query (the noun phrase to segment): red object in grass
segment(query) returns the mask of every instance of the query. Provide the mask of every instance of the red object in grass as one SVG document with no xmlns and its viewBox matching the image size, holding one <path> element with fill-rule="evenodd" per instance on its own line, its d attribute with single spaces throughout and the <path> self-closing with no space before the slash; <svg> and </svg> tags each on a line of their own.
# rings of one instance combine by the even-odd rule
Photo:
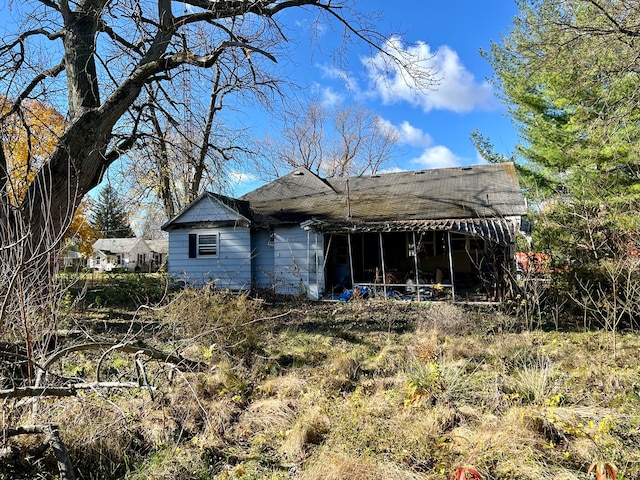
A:
<svg viewBox="0 0 640 480">
<path fill-rule="evenodd" d="M 589 475 L 593 470 L 595 474 L 595 480 L 617 480 L 617 469 L 614 464 L 610 462 L 600 461 L 594 461 L 590 466 L 587 472 Z"/>
<path fill-rule="evenodd" d="M 450 478 L 450 480 L 483 480 L 480 474 L 475 468 L 471 467 L 458 467 L 453 473 Z"/>
</svg>

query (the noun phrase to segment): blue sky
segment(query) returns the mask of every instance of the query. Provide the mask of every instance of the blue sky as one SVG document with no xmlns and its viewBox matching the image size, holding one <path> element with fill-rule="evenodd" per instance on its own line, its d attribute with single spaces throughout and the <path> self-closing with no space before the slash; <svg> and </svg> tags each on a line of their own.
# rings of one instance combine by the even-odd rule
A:
<svg viewBox="0 0 640 480">
<path fill-rule="evenodd" d="M 372 57 L 367 49 L 352 44 L 347 66 L 339 68 L 331 64 L 329 57 L 310 53 L 301 42 L 295 54 L 292 80 L 314 90 L 326 103 L 337 102 L 342 104 L 359 103 L 374 111 L 401 134 L 401 154 L 392 169 L 411 170 L 477 164 L 483 162 L 470 141 L 470 133 L 476 129 L 491 139 L 498 153 L 511 154 L 517 140 L 517 135 L 494 89 L 488 81 L 492 74 L 491 66 L 480 56 L 480 49 L 488 50 L 491 41 L 500 42 L 500 35 L 507 32 L 517 11 L 514 0 L 493 0 L 485 3 L 475 0 L 451 0 L 447 2 L 431 2 L 423 0 L 365 0 L 357 7 L 363 11 L 379 11 L 382 15 L 377 23 L 381 32 L 401 32 L 403 36 L 395 38 L 396 46 L 410 53 L 436 69 L 441 82 L 433 91 L 423 94 L 413 91 L 402 82 L 382 82 L 365 64 Z M 329 43 L 340 33 L 328 28 L 317 41 Z M 255 181 L 237 185 L 237 194 L 257 186 Z M 299 27 L 304 30 L 304 22 L 300 20 Z"/>
<path fill-rule="evenodd" d="M 322 25 L 317 39 L 318 49 L 310 51 L 308 30 L 310 17 L 291 12 L 285 20 L 293 46 L 290 50 L 292 58 L 279 58 L 278 68 L 294 81 L 326 102 L 343 104 L 358 103 L 378 114 L 390 128 L 395 128 L 401 136 L 400 154 L 395 164 L 388 166 L 393 170 L 412 170 L 483 163 L 470 141 L 471 132 L 477 129 L 491 140 L 499 154 L 511 155 L 517 140 L 517 135 L 494 90 L 487 80 L 492 74 L 491 66 L 480 55 L 480 49 L 488 49 L 491 41 L 499 41 L 501 34 L 507 32 L 517 11 L 514 0 L 451 0 L 443 2 L 420 0 L 356 0 L 362 13 L 379 12 L 378 30 L 385 33 L 400 32 L 401 36 L 394 39 L 396 47 L 405 50 L 435 69 L 440 79 L 439 85 L 425 95 L 411 90 L 402 82 L 392 83 L 393 88 L 376 76 L 377 72 L 364 66 L 371 61 L 371 51 L 356 42 L 350 43 L 347 64 L 338 68 L 327 54 L 336 44 L 341 32 L 335 25 Z M 260 138 L 279 127 L 263 111 L 248 111 L 240 115 L 242 125 L 253 128 L 253 134 Z M 239 195 L 261 184 L 244 172 L 236 172 L 238 180 L 232 194 Z M 13 28 L 7 3 L 0 0 L 0 31 Z"/>
</svg>

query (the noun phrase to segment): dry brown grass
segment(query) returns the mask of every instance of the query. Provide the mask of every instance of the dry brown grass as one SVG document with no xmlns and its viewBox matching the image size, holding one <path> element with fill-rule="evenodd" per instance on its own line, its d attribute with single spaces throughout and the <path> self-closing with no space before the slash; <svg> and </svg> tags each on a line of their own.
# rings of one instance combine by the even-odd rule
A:
<svg viewBox="0 0 640 480">
<path fill-rule="evenodd" d="M 352 457 L 333 454 L 328 454 L 320 456 L 312 461 L 309 466 L 298 478 L 301 480 L 378 480 L 382 479 L 415 480 L 426 478 L 424 476 L 389 462 L 380 461 L 373 458 L 365 457 Z"/>
<path fill-rule="evenodd" d="M 479 326 L 473 315 L 466 311 L 463 307 L 445 302 L 435 302 L 428 307 L 420 310 L 416 323 L 416 332 L 420 333 L 424 331 L 436 331 L 442 334 L 451 335 L 467 335 L 477 331 Z"/>
<path fill-rule="evenodd" d="M 281 398 L 296 398 L 302 395 L 305 391 L 309 389 L 311 385 L 307 379 L 293 373 L 285 375 L 268 378 L 259 385 L 258 389 L 263 395 Z"/>
<path fill-rule="evenodd" d="M 310 410 L 302 413 L 292 428 L 285 433 L 285 439 L 280 449 L 286 459 L 291 462 L 296 462 L 303 461 L 306 457 L 310 447 L 321 443 L 331 428 L 331 423 L 329 417 L 324 413 L 320 407 L 314 407 Z"/>
<path fill-rule="evenodd" d="M 270 322 L 254 324 L 258 349 L 246 351 L 218 347 L 192 330 L 189 342 L 176 341 L 173 345 L 194 359 L 210 362 L 210 370 L 197 373 L 177 373 L 156 377 L 158 388 L 152 399 L 146 391 L 109 392 L 40 404 L 38 409 L 16 409 L 5 417 L 14 423 L 43 423 L 54 420 L 64 426 L 62 433 L 77 463 L 88 469 L 82 479 L 103 478 L 107 480 L 157 478 L 168 480 L 217 478 L 230 480 L 401 479 L 447 480 L 454 469 L 469 459 L 487 480 L 584 479 L 588 465 L 598 457 L 617 464 L 622 478 L 640 478 L 640 416 L 638 412 L 640 369 L 633 354 L 640 349 L 638 335 L 621 335 L 615 359 L 606 343 L 611 334 L 558 332 L 500 332 L 473 326 L 477 314 L 451 305 L 414 305 L 359 301 L 353 304 L 318 304 L 317 310 L 305 303 L 292 314 Z M 237 319 L 249 311 L 255 320 L 275 314 L 259 304 L 232 312 L 231 331 L 220 345 L 239 332 Z M 224 308 L 204 294 L 210 312 Z M 248 298 L 223 297 L 231 302 L 249 302 Z M 416 395 L 412 385 L 419 385 L 427 394 Z M 194 325 L 207 326 L 203 315 Z"/>
</svg>

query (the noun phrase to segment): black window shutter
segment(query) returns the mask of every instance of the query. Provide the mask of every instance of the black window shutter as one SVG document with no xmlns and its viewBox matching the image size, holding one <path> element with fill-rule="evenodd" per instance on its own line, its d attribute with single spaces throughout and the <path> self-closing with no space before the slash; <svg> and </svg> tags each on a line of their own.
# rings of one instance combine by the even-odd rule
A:
<svg viewBox="0 0 640 480">
<path fill-rule="evenodd" d="M 197 256 L 197 234 L 189 234 L 188 244 L 189 250 L 189 258 L 196 258 Z"/>
</svg>

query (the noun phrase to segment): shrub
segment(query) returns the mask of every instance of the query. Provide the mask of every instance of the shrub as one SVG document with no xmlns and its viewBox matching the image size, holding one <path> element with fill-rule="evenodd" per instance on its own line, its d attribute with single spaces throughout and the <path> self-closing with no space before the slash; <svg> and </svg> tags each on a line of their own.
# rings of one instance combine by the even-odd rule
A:
<svg viewBox="0 0 640 480">
<path fill-rule="evenodd" d="M 260 349 L 259 334 L 256 320 L 260 318 L 261 310 L 258 303 L 251 300 L 246 293 L 236 294 L 226 291 L 219 292 L 209 288 L 197 289 L 187 288 L 161 314 L 161 320 L 169 330 L 172 338 L 197 344 L 209 346 L 204 356 L 212 357 L 210 361 L 221 361 L 227 355 L 234 357 L 243 357 L 248 353 Z M 215 358 L 216 353 L 219 357 Z"/>
<path fill-rule="evenodd" d="M 418 332 L 422 331 L 435 330 L 443 334 L 460 335 L 468 334 L 477 329 L 477 325 L 472 315 L 460 306 L 445 302 L 433 302 L 429 307 L 422 310 L 418 318 L 416 328 Z"/>
</svg>

